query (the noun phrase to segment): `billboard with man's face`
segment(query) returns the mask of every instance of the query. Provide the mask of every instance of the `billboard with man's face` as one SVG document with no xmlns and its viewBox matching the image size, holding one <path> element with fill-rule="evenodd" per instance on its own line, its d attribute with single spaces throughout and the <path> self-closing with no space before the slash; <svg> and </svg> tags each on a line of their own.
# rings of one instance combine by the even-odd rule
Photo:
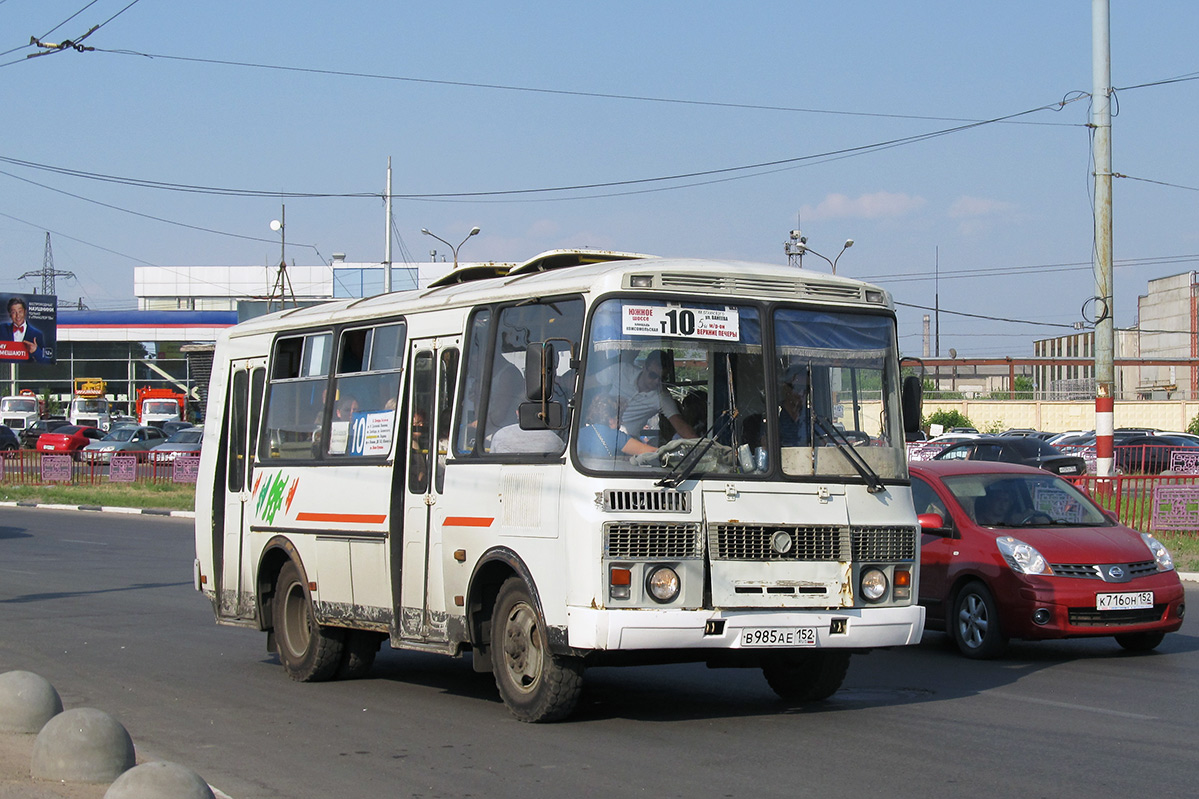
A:
<svg viewBox="0 0 1199 799">
<path fill-rule="evenodd" d="M 4 296 L 6 314 L 0 315 L 0 361 L 48 364 L 56 363 L 57 314 L 56 307 L 56 297 L 52 295 L 13 294 Z"/>
</svg>

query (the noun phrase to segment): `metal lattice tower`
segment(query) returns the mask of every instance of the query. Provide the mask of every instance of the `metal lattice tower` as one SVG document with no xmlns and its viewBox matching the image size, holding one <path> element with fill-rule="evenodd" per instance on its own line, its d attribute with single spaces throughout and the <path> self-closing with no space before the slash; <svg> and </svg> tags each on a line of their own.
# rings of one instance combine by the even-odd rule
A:
<svg viewBox="0 0 1199 799">
<path fill-rule="evenodd" d="M 17 279 L 31 279 L 37 277 L 41 277 L 41 295 L 55 295 L 55 277 L 61 277 L 76 278 L 72 272 L 55 270 L 50 235 L 47 231 L 46 236 L 42 271 L 38 272 L 31 271 L 23 273 Z"/>
</svg>

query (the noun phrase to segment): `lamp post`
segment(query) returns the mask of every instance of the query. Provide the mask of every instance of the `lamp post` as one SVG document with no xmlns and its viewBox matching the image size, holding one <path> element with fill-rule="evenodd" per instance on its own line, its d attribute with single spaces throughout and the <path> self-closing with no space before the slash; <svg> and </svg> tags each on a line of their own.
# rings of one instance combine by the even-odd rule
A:
<svg viewBox="0 0 1199 799">
<path fill-rule="evenodd" d="M 811 254 L 816 256 L 829 263 L 832 269 L 832 274 L 836 275 L 836 266 L 841 256 L 848 248 L 852 247 L 854 243 L 854 239 L 847 239 L 838 255 L 832 260 L 807 246 L 805 241 L 801 239 L 799 243 L 794 245 L 794 247 L 801 259 L 803 254 Z"/>
<path fill-rule="evenodd" d="M 464 239 L 456 247 L 447 241 L 436 235 L 431 232 L 426 228 L 421 229 L 422 234 L 430 236 L 441 242 L 452 249 L 454 260 L 454 269 L 458 268 L 458 251 L 466 242 L 470 238 L 480 233 L 480 227 L 474 226 Z"/>
</svg>

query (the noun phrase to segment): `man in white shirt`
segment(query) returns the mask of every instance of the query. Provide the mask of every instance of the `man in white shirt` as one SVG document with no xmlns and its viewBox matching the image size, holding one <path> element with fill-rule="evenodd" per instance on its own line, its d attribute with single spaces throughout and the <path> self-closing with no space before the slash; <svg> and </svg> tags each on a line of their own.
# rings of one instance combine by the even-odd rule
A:
<svg viewBox="0 0 1199 799">
<path fill-rule="evenodd" d="M 682 416 L 678 406 L 662 385 L 664 367 L 668 362 L 666 352 L 655 350 L 647 354 L 639 370 L 634 364 L 620 364 L 610 368 L 600 375 L 600 381 L 607 386 L 620 403 L 619 424 L 630 437 L 639 438 L 647 423 L 659 413 L 668 419 L 681 438 L 698 438 L 694 429 Z"/>
</svg>

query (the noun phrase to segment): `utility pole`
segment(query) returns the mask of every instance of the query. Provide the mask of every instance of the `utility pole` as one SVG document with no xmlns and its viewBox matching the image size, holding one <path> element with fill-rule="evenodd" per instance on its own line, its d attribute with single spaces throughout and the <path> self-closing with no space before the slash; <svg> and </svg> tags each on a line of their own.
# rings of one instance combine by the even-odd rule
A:
<svg viewBox="0 0 1199 799">
<path fill-rule="evenodd" d="M 1111 477 L 1114 473 L 1114 397 L 1115 393 L 1113 293 L 1111 119 L 1110 0 L 1092 0 L 1093 50 L 1093 89 L 1091 99 L 1094 146 L 1094 274 L 1096 310 L 1095 335 L 1096 419 L 1096 474 L 1101 477 Z"/>
<path fill-rule="evenodd" d="M 391 159 L 389 155 L 387 165 L 386 190 L 385 204 L 386 232 L 384 262 L 384 293 L 390 293 L 392 289 L 392 174 Z"/>
<path fill-rule="evenodd" d="M 51 296 L 56 294 L 55 285 L 55 277 L 76 278 L 72 272 L 55 270 L 51 244 L 50 233 L 46 232 L 43 265 L 40 272 L 31 271 L 23 273 L 18 279 L 23 279 L 41 277 L 41 294 Z"/>
</svg>

